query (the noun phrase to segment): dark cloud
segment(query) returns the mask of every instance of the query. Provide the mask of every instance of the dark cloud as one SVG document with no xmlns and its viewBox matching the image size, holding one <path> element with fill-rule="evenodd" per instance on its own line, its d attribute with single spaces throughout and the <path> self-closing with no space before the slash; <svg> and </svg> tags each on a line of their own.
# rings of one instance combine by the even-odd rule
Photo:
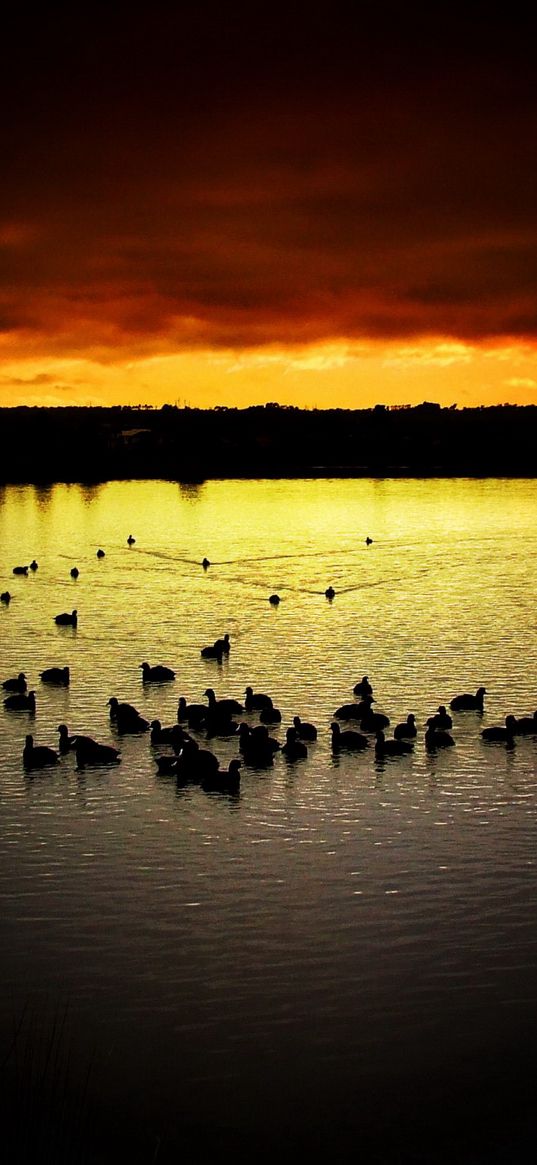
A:
<svg viewBox="0 0 537 1165">
<path fill-rule="evenodd" d="M 537 115 L 530 29 L 521 15 L 437 6 L 427 16 L 398 6 L 356 5 L 353 18 L 337 6 L 288 11 L 280 6 L 153 6 L 135 17 L 129 8 L 51 10 L 34 24 L 28 12 L 13 14 L 5 32 L 7 67 L 3 75 L 5 179 L 0 193 L 1 317 L 22 347 L 44 345 L 50 352 L 90 350 L 106 359 L 123 351 L 203 345 L 253 345 L 335 337 L 397 337 L 442 334 L 469 339 L 535 336 L 537 327 L 537 173 L 534 162 Z"/>
</svg>

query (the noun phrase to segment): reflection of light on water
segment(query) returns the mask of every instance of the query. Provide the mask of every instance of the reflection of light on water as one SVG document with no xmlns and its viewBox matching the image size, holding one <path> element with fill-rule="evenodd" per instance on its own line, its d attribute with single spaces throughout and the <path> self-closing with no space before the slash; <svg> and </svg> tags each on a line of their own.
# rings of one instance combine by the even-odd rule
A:
<svg viewBox="0 0 537 1165">
<path fill-rule="evenodd" d="M 149 1077 L 168 1096 L 173 1064 L 183 1064 L 184 1104 L 204 1109 L 203 1079 L 217 1111 L 224 1112 L 232 1082 L 245 1108 L 255 1095 L 322 1091 L 317 1074 L 336 1072 L 339 1087 L 351 1089 L 356 1074 L 373 1056 L 379 1072 L 398 1071 L 408 1047 L 423 1066 L 475 1045 L 489 1058 L 499 1041 L 537 1027 L 534 840 L 537 808 L 536 742 L 521 739 L 513 753 L 484 747 L 478 731 L 509 713 L 531 713 L 536 705 L 537 635 L 535 628 L 535 491 L 533 482 L 338 481 L 209 482 L 188 492 L 166 482 L 109 483 L 98 487 L 6 488 L 0 496 L 1 588 L 14 594 L 2 617 L 2 678 L 24 669 L 37 691 L 36 741 L 54 745 L 58 723 L 113 743 L 107 703 L 112 694 L 136 704 L 146 717 L 174 723 L 179 695 L 200 703 L 207 686 L 241 699 L 248 684 L 272 694 L 283 714 L 282 726 L 270 729 L 281 741 L 294 714 L 317 723 L 320 736 L 304 763 L 259 771 L 243 766 L 239 798 L 214 797 L 158 776 L 147 738 L 123 737 L 118 770 L 75 773 L 72 756 L 56 770 L 26 781 L 19 764 L 28 719 L 0 713 L 0 875 L 3 982 L 0 1009 L 30 987 L 64 983 L 82 1027 L 116 1052 L 107 1069 L 113 1091 Z M 421 731 L 413 756 L 375 763 L 373 744 L 362 754 L 331 757 L 329 725 L 336 705 L 352 699 L 352 685 L 366 672 L 392 725 L 414 711 Z M 465 713 L 455 717 L 453 755 L 428 756 L 420 743 L 426 718 L 457 691 L 474 690 L 482 682 L 488 690 L 483 719 Z M 72 594 L 71 566 L 77 564 L 78 633 L 61 634 L 51 621 Z M 143 659 L 175 668 L 178 679 L 164 689 L 142 685 L 139 666 Z M 231 655 L 222 668 L 200 658 L 200 647 L 227 632 L 231 634 Z M 47 666 L 71 667 L 71 688 L 47 691 L 36 677 Z M 11 566 L 36 557 L 40 568 L 32 579 L 12 579 Z M 234 740 L 211 741 L 224 767 L 236 752 Z M 275 589 L 283 599 L 276 611 L 267 600 Z M 337 594 L 328 604 L 323 593 L 330 582 Z M 223 1067 L 205 1070 L 216 1051 Z"/>
</svg>

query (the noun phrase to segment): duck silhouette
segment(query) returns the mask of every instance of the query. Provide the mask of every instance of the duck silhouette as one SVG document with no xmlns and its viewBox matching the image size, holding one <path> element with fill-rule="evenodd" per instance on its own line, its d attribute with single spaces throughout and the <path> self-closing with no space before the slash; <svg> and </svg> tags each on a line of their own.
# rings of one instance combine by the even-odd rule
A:
<svg viewBox="0 0 537 1165">
<path fill-rule="evenodd" d="M 330 725 L 331 733 L 331 745 L 333 753 L 337 753 L 342 750 L 353 751 L 360 751 L 368 747 L 369 743 L 367 736 L 351 730 L 342 731 L 338 722 L 334 722 Z"/>
<path fill-rule="evenodd" d="M 398 724 L 394 729 L 394 739 L 410 739 L 416 737 L 417 733 L 414 714 L 408 714 L 406 722 Z"/>
<path fill-rule="evenodd" d="M 325 591 L 325 595 L 328 600 L 330 601 L 334 599 L 336 593 L 333 587 L 329 586 Z"/>
<path fill-rule="evenodd" d="M 317 728 L 312 724 L 301 720 L 300 716 L 297 715 L 293 717 L 293 724 L 299 738 L 305 741 L 316 741 L 318 736 Z"/>
<path fill-rule="evenodd" d="M 453 698 L 450 703 L 450 708 L 457 711 L 468 710 L 472 710 L 483 711 L 484 696 L 486 693 L 486 687 L 479 687 L 474 695 L 464 693 Z"/>
<path fill-rule="evenodd" d="M 295 725 L 288 727 L 286 731 L 286 741 L 281 750 L 282 753 L 288 761 L 294 761 L 307 758 L 308 752 L 306 744 L 299 739 Z"/>
<path fill-rule="evenodd" d="M 279 595 L 275 593 L 269 596 L 269 603 L 274 606 L 275 606 L 279 605 L 280 601 L 281 601 Z"/>
<path fill-rule="evenodd" d="M 363 732 L 376 734 L 378 731 L 382 731 L 390 725 L 390 721 L 389 717 L 382 713 L 371 710 L 361 719 L 360 726 Z"/>
<path fill-rule="evenodd" d="M 163 727 L 159 719 L 155 719 L 150 722 L 150 740 L 152 745 L 170 744 L 172 745 L 176 742 L 181 743 L 183 738 L 182 730 L 178 724 L 167 727 Z"/>
<path fill-rule="evenodd" d="M 130 546 L 134 545 L 136 541 L 132 534 L 130 534 L 127 539 L 127 544 Z"/>
<path fill-rule="evenodd" d="M 537 712 L 536 710 L 532 716 L 526 716 L 519 718 L 515 718 L 515 727 L 514 731 L 516 735 L 528 735 L 537 734 Z"/>
<path fill-rule="evenodd" d="M 101 548 L 99 548 L 96 553 L 97 558 L 104 558 L 105 556 L 105 551 Z"/>
<path fill-rule="evenodd" d="M 29 568 L 28 566 L 16 566 L 13 570 L 13 575 L 20 575 L 27 576 Z"/>
<path fill-rule="evenodd" d="M 380 730 L 376 733 L 375 754 L 377 758 L 383 758 L 386 756 L 392 757 L 405 755 L 413 751 L 413 742 L 407 740 L 397 739 L 386 739 L 384 732 Z"/>
<path fill-rule="evenodd" d="M 11 600 L 11 595 L 9 591 L 5 591 L 0 594 L 0 601 L 6 605 L 10 605 L 9 604 Z"/>
<path fill-rule="evenodd" d="M 40 679 L 45 683 L 60 686 L 69 686 L 70 682 L 70 670 L 68 666 L 61 668 L 57 667 L 53 667 L 46 669 L 40 673 Z"/>
<path fill-rule="evenodd" d="M 481 736 L 484 741 L 495 742 L 502 742 L 512 746 L 514 743 L 514 736 L 516 733 L 516 719 L 512 714 L 505 717 L 505 726 L 498 725 L 490 726 L 482 730 Z"/>
<path fill-rule="evenodd" d="M 434 725 L 429 725 L 426 730 L 424 740 L 427 751 L 434 751 L 438 749 L 454 746 L 456 741 L 447 730 L 435 727 Z"/>
<path fill-rule="evenodd" d="M 29 569 L 33 572 L 37 571 L 38 567 L 38 563 L 35 559 L 29 564 Z"/>
<path fill-rule="evenodd" d="M 116 697 L 112 697 L 108 702 L 110 709 L 110 718 L 115 725 L 118 733 L 123 734 L 139 734 L 149 730 L 149 722 L 141 716 L 137 709 L 133 706 L 127 703 L 119 702 Z"/>
<path fill-rule="evenodd" d="M 244 709 L 249 712 L 264 709 L 271 709 L 273 706 L 272 698 L 268 695 L 263 693 L 255 693 L 251 686 L 247 686 L 245 692 Z"/>
<path fill-rule="evenodd" d="M 55 750 L 46 746 L 38 746 L 34 745 L 33 735 L 27 734 L 25 740 L 25 745 L 23 751 L 23 765 L 26 770 L 33 770 L 45 768 L 59 763 L 59 757 Z"/>
<path fill-rule="evenodd" d="M 61 613 L 55 616 L 54 620 L 57 625 L 64 626 L 70 626 L 77 627 L 77 610 L 75 609 L 70 613 Z"/>
<path fill-rule="evenodd" d="M 201 788 L 206 792 L 229 793 L 234 793 L 238 791 L 240 787 L 240 774 L 241 762 L 239 758 L 234 758 L 230 762 L 227 770 L 219 769 L 213 773 L 208 773 L 201 777 Z"/>
<path fill-rule="evenodd" d="M 27 690 L 27 683 L 25 673 L 20 672 L 17 677 L 9 678 L 2 683 L 2 688 L 9 692 L 25 693 Z"/>
<path fill-rule="evenodd" d="M 445 705 L 440 705 L 436 713 L 427 719 L 427 726 L 444 730 L 452 728 L 453 724 L 452 717 L 447 712 Z"/>
<path fill-rule="evenodd" d="M 70 572 L 70 574 L 73 579 L 77 579 L 79 576 L 79 571 L 77 567 L 73 567 Z"/>
<path fill-rule="evenodd" d="M 152 667 L 147 662 L 143 662 L 140 666 L 142 670 L 142 680 L 144 683 L 151 682 L 156 682 L 158 683 L 175 681 L 176 673 L 171 669 L 162 665 L 156 665 Z"/>
<path fill-rule="evenodd" d="M 208 707 L 211 714 L 226 714 L 230 716 L 236 714 L 244 712 L 244 705 L 232 698 L 226 698 L 217 700 L 214 689 L 208 687 L 204 693 L 208 700 Z"/>
<path fill-rule="evenodd" d="M 194 729 L 202 726 L 206 723 L 209 712 L 209 706 L 195 703 L 188 705 L 186 698 L 182 696 L 179 698 L 177 714 L 177 718 L 178 722 L 185 721 Z"/>
<path fill-rule="evenodd" d="M 259 718 L 261 723 L 267 725 L 271 725 L 281 723 L 282 717 L 281 710 L 273 705 L 260 710 Z"/>
<path fill-rule="evenodd" d="M 247 765 L 251 767 L 269 767 L 273 765 L 274 752 L 280 749 L 279 743 L 269 736 L 266 727 L 261 725 L 252 730 L 246 723 L 240 723 L 239 728 L 239 749 Z"/>
<path fill-rule="evenodd" d="M 96 744 L 93 738 L 79 734 L 70 735 L 66 724 L 58 724 L 59 742 L 58 748 L 60 754 L 64 755 L 70 751 L 75 749 L 77 745 L 81 747 L 85 746 L 90 747 Z"/>
<path fill-rule="evenodd" d="M 35 715 L 36 707 L 35 690 L 26 693 L 18 692 L 7 697 L 4 701 L 4 708 L 9 711 L 26 711 Z"/>
<path fill-rule="evenodd" d="M 353 691 L 355 695 L 363 698 L 368 696 L 372 696 L 373 692 L 373 689 L 367 675 L 364 675 L 360 681 L 354 685 Z"/>
</svg>

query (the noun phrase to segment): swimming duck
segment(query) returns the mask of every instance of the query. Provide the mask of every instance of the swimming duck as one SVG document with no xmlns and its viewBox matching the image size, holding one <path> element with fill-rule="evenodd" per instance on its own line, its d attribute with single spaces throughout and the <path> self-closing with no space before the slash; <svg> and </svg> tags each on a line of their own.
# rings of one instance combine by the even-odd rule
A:
<svg viewBox="0 0 537 1165">
<path fill-rule="evenodd" d="M 0 594 L 0 601 L 8 606 L 11 600 L 11 596 L 10 592 L 6 591 L 5 591 Z"/>
<path fill-rule="evenodd" d="M 516 719 L 512 714 L 505 717 L 505 726 L 491 726 L 482 730 L 481 735 L 483 740 L 491 742 L 502 742 L 510 745 L 514 745 L 514 736 L 516 732 Z"/>
<path fill-rule="evenodd" d="M 254 693 L 252 686 L 247 686 L 245 690 L 245 694 L 244 709 L 249 712 L 251 711 L 269 708 L 269 709 L 273 707 L 273 702 L 271 696 L 261 693 Z"/>
<path fill-rule="evenodd" d="M 27 711 L 35 715 L 36 708 L 35 691 L 31 691 L 27 693 L 18 692 L 7 697 L 4 701 L 4 708 L 9 711 Z"/>
<path fill-rule="evenodd" d="M 183 734 L 178 724 L 167 727 L 162 727 L 160 720 L 155 719 L 150 722 L 151 734 L 150 732 L 150 740 L 152 745 L 169 744 L 173 744 L 178 741 L 182 743 Z"/>
<path fill-rule="evenodd" d="M 214 715 L 215 711 L 219 714 L 224 713 L 231 715 L 238 713 L 244 712 L 244 707 L 241 703 L 234 699 L 221 699 L 217 700 L 213 689 L 207 688 L 204 693 L 208 700 L 208 705 L 210 712 Z"/>
<path fill-rule="evenodd" d="M 193 728 L 198 728 L 205 724 L 209 710 L 206 705 L 198 704 L 192 704 L 188 705 L 185 697 L 180 697 L 178 705 L 177 716 L 178 722 L 185 721 Z"/>
<path fill-rule="evenodd" d="M 136 539 L 130 534 L 127 539 L 127 544 L 130 546 L 134 545 L 136 541 Z"/>
<path fill-rule="evenodd" d="M 143 662 L 140 666 L 142 670 L 142 679 L 144 683 L 149 682 L 167 682 L 175 680 L 176 676 L 175 672 L 166 666 L 158 665 L 151 667 L 148 662 Z"/>
<path fill-rule="evenodd" d="M 365 540 L 366 545 L 370 545 L 373 543 L 373 539 L 368 536 L 367 536 Z"/>
<path fill-rule="evenodd" d="M 335 721 L 330 725 L 332 736 L 331 741 L 332 751 L 336 753 L 343 749 L 351 751 L 360 751 L 368 747 L 369 742 L 366 736 L 352 730 L 341 731 L 340 725 Z"/>
<path fill-rule="evenodd" d="M 428 725 L 424 738 L 426 750 L 430 751 L 434 751 L 440 748 L 450 747 L 454 745 L 455 741 L 449 732 L 443 729 L 437 728 L 433 725 Z"/>
<path fill-rule="evenodd" d="M 275 593 L 269 596 L 269 603 L 272 605 L 277 606 L 280 602 L 281 601 L 279 596 Z"/>
<path fill-rule="evenodd" d="M 141 716 L 139 712 L 131 704 L 119 702 L 116 697 L 112 697 L 108 702 L 110 709 L 110 718 L 115 723 L 117 731 L 122 734 L 136 734 L 144 732 L 149 729 L 149 722 Z"/>
<path fill-rule="evenodd" d="M 329 586 L 325 591 L 325 595 L 327 599 L 331 601 L 335 596 L 336 592 L 332 586 Z"/>
<path fill-rule="evenodd" d="M 317 738 L 317 728 L 312 724 L 307 722 L 303 722 L 300 717 L 297 715 L 293 717 L 293 724 L 300 739 L 308 741 L 315 741 Z"/>
<path fill-rule="evenodd" d="M 57 625 L 77 627 L 77 611 L 75 608 L 71 614 L 67 613 L 61 613 L 55 616 L 54 620 Z"/>
<path fill-rule="evenodd" d="M 213 646 L 221 652 L 221 654 L 226 654 L 227 656 L 230 652 L 230 637 L 229 633 L 225 633 L 223 637 L 217 639 Z"/>
<path fill-rule="evenodd" d="M 217 773 L 219 766 L 218 758 L 209 750 L 200 748 L 196 741 L 191 740 L 182 747 L 177 760 L 176 778 L 189 782 L 200 782 L 205 778 Z"/>
<path fill-rule="evenodd" d="M 17 677 L 10 678 L 2 682 L 2 687 L 5 691 L 24 693 L 27 691 L 27 685 L 25 673 L 20 672 Z"/>
<path fill-rule="evenodd" d="M 34 573 L 38 568 L 38 564 L 36 560 L 34 558 L 30 564 L 29 569 L 33 571 Z"/>
<path fill-rule="evenodd" d="M 90 747 L 97 743 L 93 739 L 93 738 L 79 734 L 69 735 L 68 727 L 64 724 L 60 724 L 57 729 L 59 734 L 59 743 L 58 748 L 61 755 L 64 755 L 71 750 L 75 749 L 77 745 Z"/>
<path fill-rule="evenodd" d="M 411 713 L 412 714 L 408 714 L 406 722 L 401 723 L 396 726 L 394 730 L 394 739 L 405 739 L 416 738 L 417 732 L 415 721 L 415 715 Z"/>
<path fill-rule="evenodd" d="M 372 696 L 367 696 L 362 701 L 341 705 L 333 714 L 336 718 L 344 720 L 361 720 L 371 712 L 371 703 L 374 702 Z"/>
<path fill-rule="evenodd" d="M 104 550 L 100 549 L 98 549 L 96 553 L 96 556 L 99 558 L 103 558 L 105 557 L 105 553 Z"/>
<path fill-rule="evenodd" d="M 214 644 L 203 647 L 200 653 L 202 658 L 216 659 L 221 662 L 224 651 L 219 645 L 220 641 L 216 641 Z"/>
<path fill-rule="evenodd" d="M 483 712 L 484 695 L 486 694 L 486 688 L 480 686 L 474 695 L 468 694 L 464 694 L 454 697 L 450 703 L 450 708 L 454 710 L 475 710 Z"/>
<path fill-rule="evenodd" d="M 155 762 L 160 775 L 177 775 L 178 759 L 178 755 L 171 756 L 168 754 L 166 755 L 155 757 Z"/>
<path fill-rule="evenodd" d="M 62 686 L 69 686 L 70 682 L 70 670 L 68 666 L 62 668 L 54 667 L 46 669 L 40 673 L 41 682 Z"/>
<path fill-rule="evenodd" d="M 267 729 L 261 725 L 252 730 L 246 723 L 240 723 L 239 728 L 239 749 L 244 758 L 246 764 L 252 767 L 268 767 L 272 765 L 274 752 L 279 750 L 280 744 L 269 736 Z"/>
<path fill-rule="evenodd" d="M 207 559 L 209 558 L 204 557 L 202 561 L 202 566 L 204 570 L 207 570 L 210 565 L 211 565 L 210 560 Z"/>
<path fill-rule="evenodd" d="M 367 696 L 371 696 L 373 693 L 373 689 L 368 679 L 368 675 L 364 675 L 361 681 L 355 684 L 353 690 L 354 694 L 363 698 Z"/>
<path fill-rule="evenodd" d="M 46 746 L 35 746 L 33 740 L 33 735 L 27 734 L 25 740 L 25 745 L 23 751 L 23 764 L 25 769 L 30 770 L 39 769 L 59 763 L 59 758 L 55 750 Z"/>
<path fill-rule="evenodd" d="M 77 567 L 73 567 L 70 572 L 70 574 L 73 579 L 77 579 L 79 576 L 79 571 Z"/>
<path fill-rule="evenodd" d="M 370 733 L 377 733 L 380 729 L 382 731 L 390 725 L 390 718 L 384 714 L 370 710 L 363 718 L 360 723 L 360 726 L 363 732 Z"/>
<path fill-rule="evenodd" d="M 452 728 L 453 722 L 444 705 L 440 705 L 438 708 L 437 713 L 427 719 L 427 726 L 444 730 Z"/>
<path fill-rule="evenodd" d="M 401 756 L 412 752 L 413 748 L 413 742 L 400 739 L 386 739 L 383 731 L 379 730 L 376 735 L 375 754 L 377 758 L 382 758 L 386 756 Z"/>
<path fill-rule="evenodd" d="M 212 792 L 233 793 L 238 791 L 240 787 L 240 774 L 241 762 L 238 758 L 234 758 L 230 762 L 227 770 L 218 769 L 215 773 L 208 773 L 203 776 L 201 780 L 201 787 L 206 792 Z"/>
<path fill-rule="evenodd" d="M 83 737 L 76 738 L 75 751 L 77 767 L 80 771 L 86 767 L 97 767 L 120 763 L 121 757 L 121 753 L 114 747 L 94 741 L 89 738 Z"/>
<path fill-rule="evenodd" d="M 22 575 L 27 576 L 29 567 L 27 566 L 16 566 L 13 570 L 13 575 Z"/>
<path fill-rule="evenodd" d="M 524 735 L 537 734 L 537 711 L 531 716 L 527 716 L 519 718 L 515 718 L 515 726 L 514 731 L 516 735 Z"/>
<path fill-rule="evenodd" d="M 289 726 L 286 731 L 286 742 L 282 747 L 281 751 L 288 761 L 293 761 L 307 758 L 308 752 L 305 743 L 298 738 L 297 729 L 293 726 Z"/>
<path fill-rule="evenodd" d="M 262 724 L 269 725 L 281 723 L 282 717 L 281 710 L 273 705 L 272 706 L 261 709 L 259 716 L 260 721 Z"/>
</svg>

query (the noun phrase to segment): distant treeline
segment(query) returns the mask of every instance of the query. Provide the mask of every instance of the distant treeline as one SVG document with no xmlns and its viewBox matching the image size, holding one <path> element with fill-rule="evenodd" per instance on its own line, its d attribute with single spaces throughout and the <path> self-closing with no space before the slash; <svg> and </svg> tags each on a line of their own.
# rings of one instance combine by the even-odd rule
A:
<svg viewBox="0 0 537 1165">
<path fill-rule="evenodd" d="M 416 407 L 388 407 L 381 405 L 361 410 L 307 410 L 270 404 L 241 409 L 219 407 L 209 410 L 166 405 L 157 410 L 146 407 L 0 408 L 0 481 L 5 482 L 103 481 L 112 479 L 161 478 L 182 481 L 200 481 L 213 477 L 446 475 L 451 476 L 535 476 L 537 463 L 537 406 L 503 406 L 457 409 L 426 402 Z"/>
</svg>

